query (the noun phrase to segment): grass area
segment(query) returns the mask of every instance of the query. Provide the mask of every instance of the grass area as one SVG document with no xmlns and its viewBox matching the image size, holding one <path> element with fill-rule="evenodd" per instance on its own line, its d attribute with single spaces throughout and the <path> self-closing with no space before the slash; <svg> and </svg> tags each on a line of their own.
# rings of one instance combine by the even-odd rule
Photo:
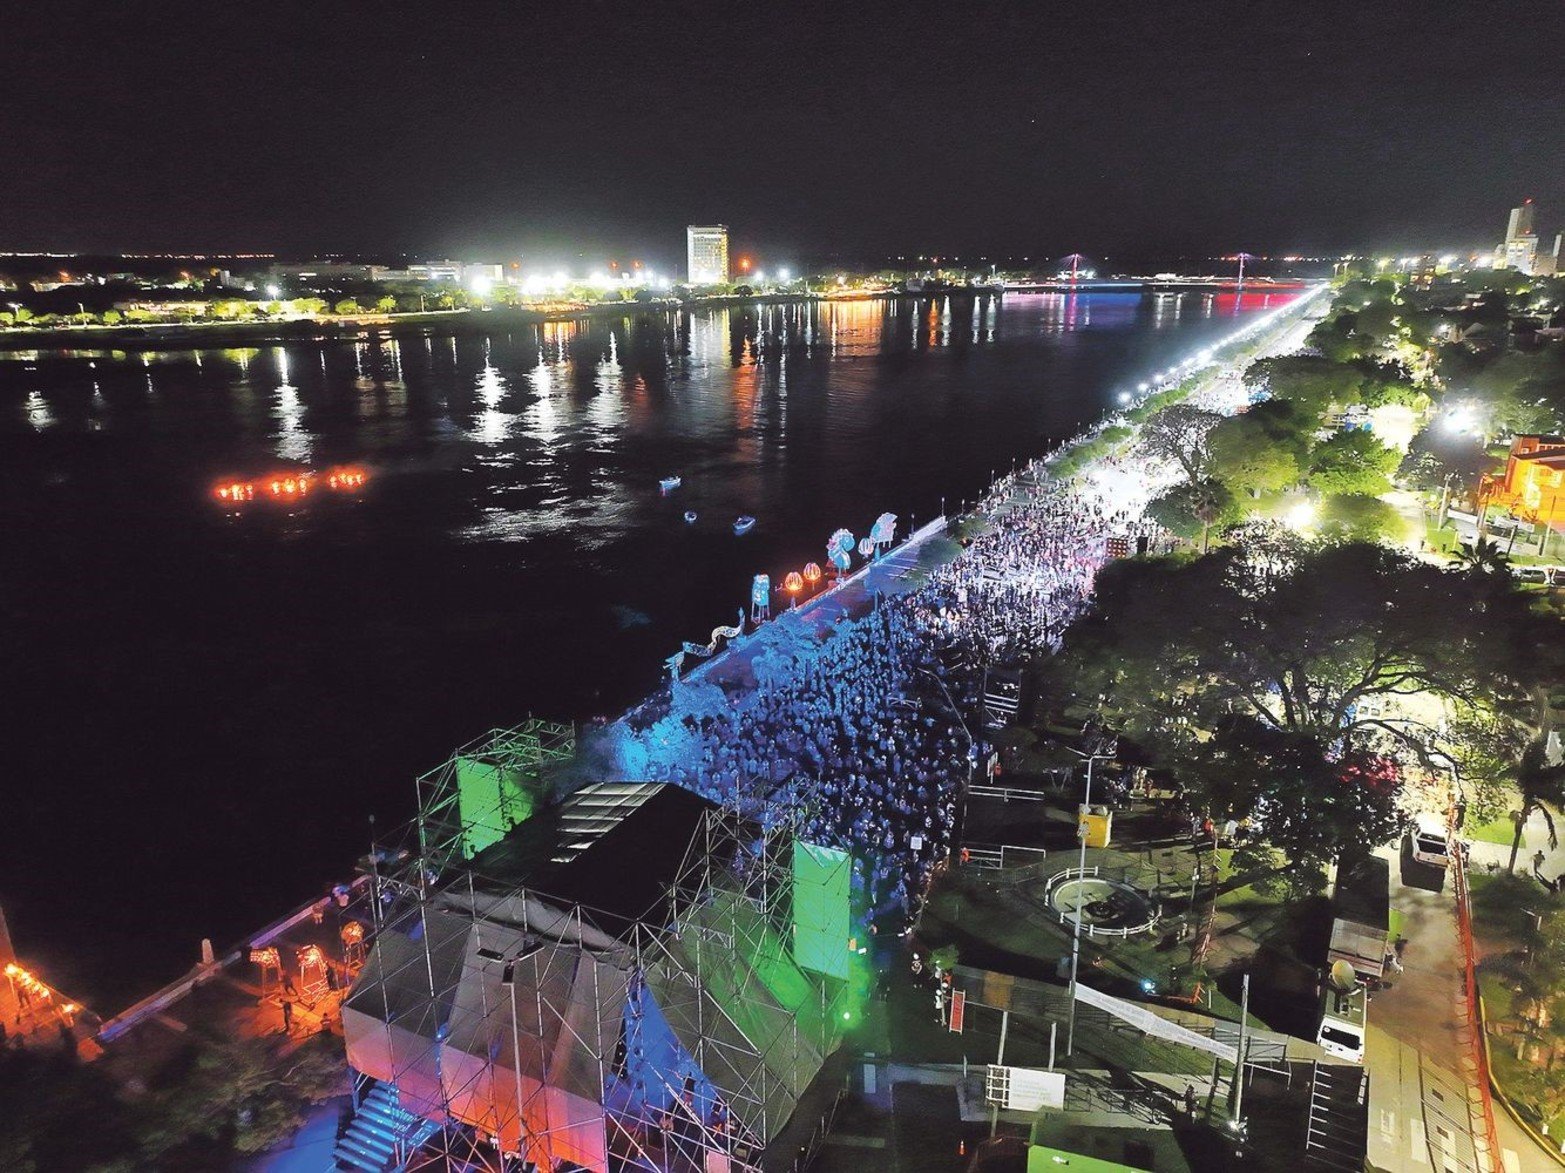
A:
<svg viewBox="0 0 1565 1173">
<path fill-rule="evenodd" d="M 1508 813 L 1486 823 L 1476 824 L 1470 821 L 1464 825 L 1462 832 L 1468 839 L 1510 847 L 1515 833 L 1514 821 Z M 1528 846 L 1526 834 L 1524 829 L 1522 843 L 1524 849 Z"/>
<path fill-rule="evenodd" d="M 1516 1058 L 1514 1044 L 1505 1039 L 1490 1036 L 1490 1065 L 1495 1081 L 1521 1115 L 1536 1127 L 1542 1124 L 1547 1124 L 1546 1133 L 1552 1137 L 1559 1137 L 1565 1127 L 1565 1112 L 1558 1113 L 1551 1119 L 1543 1120 L 1540 1114 L 1526 1101 L 1511 1096 L 1510 1088 L 1516 1084 L 1517 1078 L 1530 1064 Z M 1494 1007 L 1488 1006 L 1489 1011 L 1494 1014 Z"/>
<path fill-rule="evenodd" d="M 1449 555 L 1454 553 L 1458 540 L 1458 534 L 1452 527 L 1436 527 L 1431 519 L 1426 517 L 1424 537 L 1427 549 L 1439 553 Z"/>
<path fill-rule="evenodd" d="M 1513 1012 L 1514 992 L 1499 974 L 1481 970 L 1478 975 L 1478 982 L 1485 1005 L 1487 1016 L 1495 1020 L 1509 1017 Z"/>
</svg>

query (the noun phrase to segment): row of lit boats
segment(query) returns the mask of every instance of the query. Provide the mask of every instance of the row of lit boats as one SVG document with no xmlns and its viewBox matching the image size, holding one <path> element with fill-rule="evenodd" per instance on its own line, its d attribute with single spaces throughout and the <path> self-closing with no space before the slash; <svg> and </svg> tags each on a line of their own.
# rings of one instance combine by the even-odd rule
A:
<svg viewBox="0 0 1565 1173">
<path fill-rule="evenodd" d="M 355 492 L 367 485 L 368 475 L 362 468 L 346 467 L 320 472 L 291 472 L 255 480 L 225 480 L 214 486 L 213 493 L 219 501 L 229 504 L 241 504 L 258 500 L 295 501 L 316 492 Z"/>
</svg>

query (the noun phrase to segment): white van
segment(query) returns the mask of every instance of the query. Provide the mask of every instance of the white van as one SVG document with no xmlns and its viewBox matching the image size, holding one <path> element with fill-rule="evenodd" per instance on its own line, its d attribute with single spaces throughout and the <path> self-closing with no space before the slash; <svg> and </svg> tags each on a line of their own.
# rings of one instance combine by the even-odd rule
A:
<svg viewBox="0 0 1565 1173">
<path fill-rule="evenodd" d="M 1349 990 L 1342 990 L 1328 980 L 1322 997 L 1320 1022 L 1316 1042 L 1328 1055 L 1354 1063 L 1362 1063 L 1364 1055 L 1365 1019 L 1367 992 L 1363 984 L 1355 983 Z"/>
<path fill-rule="evenodd" d="M 1446 819 L 1439 815 L 1424 813 L 1417 816 L 1409 832 L 1412 859 L 1416 862 L 1445 869 L 1450 863 L 1450 843 Z"/>
</svg>

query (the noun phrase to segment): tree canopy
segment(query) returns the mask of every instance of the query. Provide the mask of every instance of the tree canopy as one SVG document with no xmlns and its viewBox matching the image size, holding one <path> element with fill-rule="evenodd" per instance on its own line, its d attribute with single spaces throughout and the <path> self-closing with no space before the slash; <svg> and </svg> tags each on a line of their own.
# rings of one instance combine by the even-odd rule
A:
<svg viewBox="0 0 1565 1173">
<path fill-rule="evenodd" d="M 1210 431 L 1208 438 L 1211 460 L 1211 474 L 1236 490 L 1256 494 L 1279 491 L 1298 481 L 1303 473 L 1310 446 L 1308 430 L 1315 422 L 1307 419 L 1288 400 L 1268 400 L 1241 414 L 1225 418 Z"/>
<path fill-rule="evenodd" d="M 1384 444 L 1372 431 L 1353 429 L 1336 433 L 1312 450 L 1307 480 L 1311 488 L 1330 494 L 1365 494 L 1373 496 L 1386 492 L 1391 488 L 1390 475 L 1399 464 L 1399 454 Z"/>
<path fill-rule="evenodd" d="M 1218 413 L 1184 404 L 1175 404 L 1156 412 L 1142 425 L 1141 444 L 1143 451 L 1152 457 L 1166 460 L 1179 466 L 1188 481 L 1196 482 L 1206 475 L 1210 459 L 1207 436 L 1223 417 Z"/>
<path fill-rule="evenodd" d="M 1439 767 L 1450 761 L 1433 707 L 1514 711 L 1548 670 L 1537 650 L 1558 636 L 1554 625 L 1531 614 L 1524 597 L 1507 578 L 1444 571 L 1373 543 L 1311 543 L 1276 532 L 1194 559 L 1131 560 L 1112 564 L 1099 574 L 1093 608 L 1070 630 L 1059 668 L 1083 696 L 1099 697 L 1103 721 L 1142 748 L 1154 764 L 1179 776 L 1207 808 L 1230 817 L 1268 816 L 1267 836 L 1286 851 L 1319 857 L 1332 844 L 1383 842 L 1389 833 L 1386 790 L 1395 791 L 1395 762 Z M 1333 826 L 1311 829 L 1288 812 L 1296 801 L 1300 819 L 1320 818 Z M 1246 760 L 1267 762 L 1263 770 L 1247 769 Z"/>
</svg>

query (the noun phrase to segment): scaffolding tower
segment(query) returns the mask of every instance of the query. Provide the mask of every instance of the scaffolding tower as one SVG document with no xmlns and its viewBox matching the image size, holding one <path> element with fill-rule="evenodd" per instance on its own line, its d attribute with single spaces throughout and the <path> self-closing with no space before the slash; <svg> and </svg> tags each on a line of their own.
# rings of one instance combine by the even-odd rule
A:
<svg viewBox="0 0 1565 1173">
<path fill-rule="evenodd" d="M 857 1017 L 868 983 L 847 962 L 857 954 L 851 938 L 836 943 L 827 962 L 799 945 L 801 908 L 818 900 L 819 867 L 801 885 L 798 844 L 790 827 L 767 827 L 673 786 L 598 782 L 553 803 L 540 794 L 524 813 L 510 785 L 569 755 L 569 730 L 535 723 L 480 740 L 419 780 L 420 809 L 403 848 L 373 854 L 374 941 L 342 1011 L 348 1058 L 361 1095 L 391 1096 L 409 1121 L 407 1150 L 394 1155 L 409 1168 L 653 1170 L 675 1173 L 754 1169 L 828 1056 Z M 492 781 L 495 804 L 480 810 L 476 798 Z"/>
</svg>

